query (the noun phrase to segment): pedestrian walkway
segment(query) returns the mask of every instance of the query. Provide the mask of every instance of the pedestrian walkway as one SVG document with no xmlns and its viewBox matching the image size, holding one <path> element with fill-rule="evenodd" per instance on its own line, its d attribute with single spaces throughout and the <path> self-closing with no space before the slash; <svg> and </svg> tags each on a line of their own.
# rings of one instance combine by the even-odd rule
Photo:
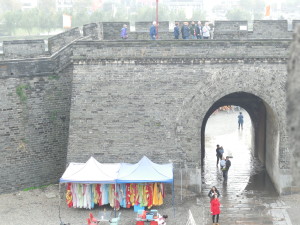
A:
<svg viewBox="0 0 300 225">
<path fill-rule="evenodd" d="M 221 194 L 220 199 L 221 204 L 220 225 L 231 225 L 235 224 L 246 225 L 255 224 L 292 225 L 287 212 L 287 207 L 283 201 L 281 201 L 270 180 L 262 163 L 257 159 L 252 157 L 251 152 L 251 124 L 249 119 L 246 123 L 243 131 L 237 130 L 237 123 L 234 123 L 233 128 L 223 128 L 232 131 L 225 134 L 215 132 L 211 132 L 215 129 L 219 130 L 220 128 L 208 129 L 206 144 L 206 154 L 203 167 L 202 182 L 202 193 L 197 202 L 202 204 L 203 215 L 202 224 L 212 224 L 210 212 L 210 200 L 207 194 L 212 186 L 216 186 L 219 190 Z M 232 165 L 228 174 L 228 182 L 224 183 L 220 166 L 216 164 L 216 144 L 222 145 L 225 150 L 225 156 L 229 155 L 233 157 L 231 160 Z M 213 118 L 214 123 L 219 119 L 224 121 L 224 117 L 231 117 L 227 114 L 219 113 L 213 116 L 221 118 Z"/>
</svg>

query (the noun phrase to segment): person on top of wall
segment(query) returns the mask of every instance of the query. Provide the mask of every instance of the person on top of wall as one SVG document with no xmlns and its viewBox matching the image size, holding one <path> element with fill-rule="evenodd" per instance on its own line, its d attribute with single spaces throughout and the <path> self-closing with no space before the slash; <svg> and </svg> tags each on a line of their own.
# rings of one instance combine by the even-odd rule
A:
<svg viewBox="0 0 300 225">
<path fill-rule="evenodd" d="M 179 23 L 177 22 L 175 23 L 174 32 L 174 37 L 175 39 L 179 39 L 180 32 L 179 29 Z"/>
<path fill-rule="evenodd" d="M 206 22 L 204 27 L 202 29 L 203 35 L 203 39 L 209 39 L 210 37 L 210 28 L 208 24 L 208 22 Z"/>
<path fill-rule="evenodd" d="M 184 23 L 181 29 L 182 37 L 184 40 L 188 40 L 190 35 L 190 30 L 188 26 L 189 25 L 188 22 L 184 22 Z"/>
<path fill-rule="evenodd" d="M 157 32 L 157 28 L 156 30 L 157 26 L 156 21 L 153 21 L 153 23 L 151 27 L 150 28 L 150 39 L 152 40 L 156 40 Z"/>
<path fill-rule="evenodd" d="M 202 26 L 201 21 L 198 21 L 198 23 L 196 27 L 196 33 L 197 39 L 202 39 Z"/>
<path fill-rule="evenodd" d="M 128 37 L 127 28 L 127 26 L 128 25 L 124 24 L 122 29 L 121 30 L 121 38 L 123 39 L 127 39 Z"/>
<path fill-rule="evenodd" d="M 190 31 L 190 35 L 191 39 L 197 39 L 196 30 L 196 26 L 194 21 L 191 22 Z"/>
</svg>

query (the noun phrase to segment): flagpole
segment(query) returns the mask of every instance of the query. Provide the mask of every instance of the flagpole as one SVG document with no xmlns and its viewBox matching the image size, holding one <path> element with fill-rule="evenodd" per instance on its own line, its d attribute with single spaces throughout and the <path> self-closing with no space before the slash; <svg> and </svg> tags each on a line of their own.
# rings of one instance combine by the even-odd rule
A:
<svg viewBox="0 0 300 225">
<path fill-rule="evenodd" d="M 156 39 L 158 39 L 158 1 L 160 0 L 156 0 Z"/>
</svg>

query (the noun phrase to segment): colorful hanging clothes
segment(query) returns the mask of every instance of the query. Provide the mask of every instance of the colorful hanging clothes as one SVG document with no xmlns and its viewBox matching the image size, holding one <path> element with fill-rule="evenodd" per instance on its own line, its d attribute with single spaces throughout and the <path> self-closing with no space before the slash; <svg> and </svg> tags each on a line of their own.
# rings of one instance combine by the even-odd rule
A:
<svg viewBox="0 0 300 225">
<path fill-rule="evenodd" d="M 163 204 L 163 199 L 165 196 L 165 191 L 163 183 L 146 183 L 108 184 L 89 184 L 71 183 L 66 184 L 66 200 L 68 207 L 81 208 L 91 209 L 98 205 L 100 206 L 110 204 L 110 206 L 117 209 L 117 211 L 120 207 L 127 208 L 136 205 L 147 207 L 150 209 L 153 205 L 158 206 Z"/>
<path fill-rule="evenodd" d="M 71 208 L 73 205 L 72 196 L 71 187 L 71 183 L 68 183 L 67 186 L 66 197 L 66 201 L 69 208 Z"/>
</svg>

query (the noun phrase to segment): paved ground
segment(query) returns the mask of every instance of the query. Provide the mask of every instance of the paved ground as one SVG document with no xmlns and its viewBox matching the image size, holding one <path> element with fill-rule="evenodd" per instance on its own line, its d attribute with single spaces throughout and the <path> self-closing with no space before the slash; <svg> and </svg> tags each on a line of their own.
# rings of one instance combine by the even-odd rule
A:
<svg viewBox="0 0 300 225">
<path fill-rule="evenodd" d="M 176 189 L 174 206 L 172 206 L 172 196 L 168 195 L 163 206 L 157 208 L 161 214 L 167 214 L 169 217 L 167 225 L 185 225 L 188 218 L 188 210 L 191 210 L 197 225 L 212 225 L 209 206 L 208 190 L 214 185 L 221 191 L 221 206 L 220 225 L 231 225 L 235 224 L 246 225 L 254 224 L 258 225 L 262 224 L 285 225 L 300 225 L 300 195 L 278 196 L 275 191 L 263 167 L 256 159 L 252 158 L 249 148 L 251 138 L 249 118 L 245 113 L 245 126 L 242 132 L 237 129 L 236 113 L 229 114 L 225 113 L 220 113 L 210 118 L 207 125 L 206 135 L 206 144 L 207 150 L 202 178 L 203 188 L 201 195 L 195 196 L 195 194 L 184 189 L 182 192 L 184 196 L 181 200 L 181 189 Z M 59 196 L 58 185 L 52 185 L 47 187 L 29 191 L 0 195 L 0 225 L 58 225 L 62 222 L 74 225 L 80 225 L 87 224 L 86 219 L 91 211 L 96 216 L 105 209 L 102 207 L 91 210 L 67 208 L 64 200 L 59 201 Z M 230 169 L 228 183 L 224 184 L 222 178 L 221 172 L 216 165 L 215 144 L 220 144 L 224 146 L 225 154 L 232 156 L 232 166 Z M 119 225 L 131 225 L 135 224 L 135 214 L 132 209 L 121 209 L 121 220 Z M 111 209 L 107 206 L 106 210 L 111 213 Z M 59 202 L 61 206 L 59 211 Z"/>
</svg>

